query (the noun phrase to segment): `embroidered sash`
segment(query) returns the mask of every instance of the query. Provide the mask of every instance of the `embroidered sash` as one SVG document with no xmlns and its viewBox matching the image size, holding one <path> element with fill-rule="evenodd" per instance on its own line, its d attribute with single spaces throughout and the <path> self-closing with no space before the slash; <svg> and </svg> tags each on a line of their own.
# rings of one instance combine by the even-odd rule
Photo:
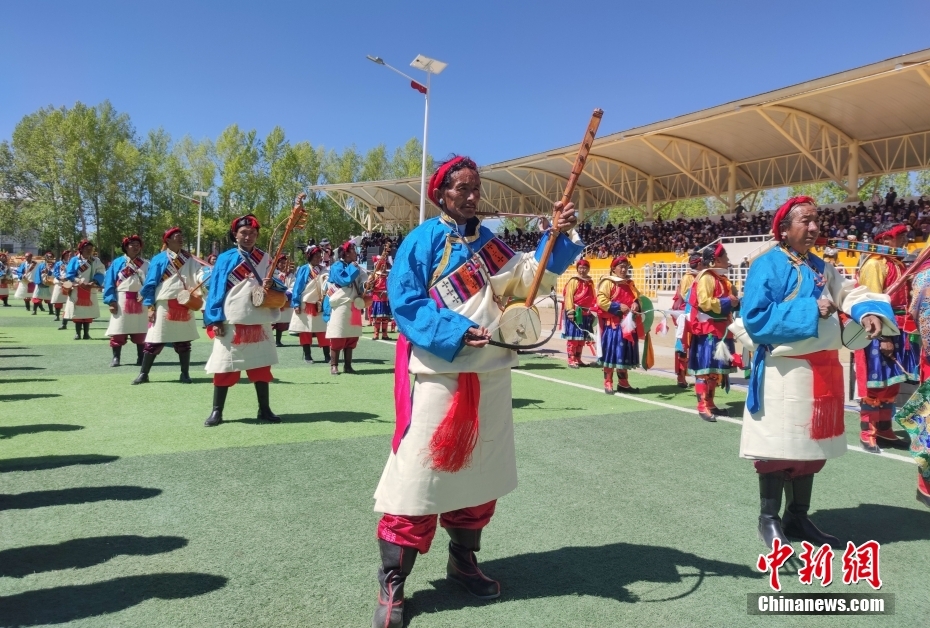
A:
<svg viewBox="0 0 930 628">
<path fill-rule="evenodd" d="M 255 268 L 255 265 L 259 264 L 264 257 L 264 252 L 255 246 L 250 253 L 242 257 L 243 261 L 238 264 L 227 276 L 226 282 L 227 290 L 237 285 L 251 276 L 255 276 L 257 281 L 260 285 L 261 281 Z M 240 251 L 240 256 L 245 252 Z"/>
<path fill-rule="evenodd" d="M 128 261 L 126 265 L 120 270 L 117 277 L 116 284 L 118 286 L 125 280 L 138 273 L 139 270 L 144 262 L 140 256 L 136 258 Z"/>
<path fill-rule="evenodd" d="M 429 295 L 440 308 L 455 309 L 480 292 L 488 283 L 489 278 L 497 274 L 516 254 L 503 242 L 497 238 L 493 238 L 461 265 L 449 274 L 435 282 L 429 291 Z"/>
<path fill-rule="evenodd" d="M 175 275 L 179 274 L 180 270 L 191 257 L 182 250 L 176 254 L 174 258 L 170 260 L 162 276 L 162 281 L 166 281 Z"/>
</svg>

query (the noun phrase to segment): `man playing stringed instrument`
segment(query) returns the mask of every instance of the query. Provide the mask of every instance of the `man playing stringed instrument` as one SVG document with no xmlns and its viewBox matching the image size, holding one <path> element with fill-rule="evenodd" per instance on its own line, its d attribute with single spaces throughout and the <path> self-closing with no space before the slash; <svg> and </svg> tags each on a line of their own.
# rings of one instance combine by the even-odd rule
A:
<svg viewBox="0 0 930 628">
<path fill-rule="evenodd" d="M 290 309 L 289 305 L 295 278 L 294 265 L 290 260 L 287 255 L 280 255 L 277 261 L 273 277 L 279 282 L 279 286 L 285 287 L 288 298 L 288 303 L 281 310 L 281 315 L 278 321 L 272 324 L 272 328 L 275 334 L 275 343 L 276 347 L 283 347 L 282 338 L 284 333 L 290 329 L 289 320 L 286 316 L 287 310 Z"/>
<path fill-rule="evenodd" d="M 319 246 L 309 245 L 304 252 L 308 262 L 297 270 L 291 298 L 291 304 L 293 311 L 290 322 L 290 330 L 298 333 L 305 363 L 313 364 L 311 349 L 314 337 L 322 349 L 324 363 L 330 364 L 330 342 L 326 337 L 326 323 L 322 317 L 322 303 L 326 290 L 328 271 L 322 264 L 323 251 Z"/>
<path fill-rule="evenodd" d="M 23 300 L 27 311 L 31 311 L 31 296 L 35 289 L 35 285 L 32 281 L 31 276 L 37 264 L 33 259 L 33 254 L 27 252 L 24 256 L 24 260 L 14 271 L 14 276 L 18 281 L 14 294 L 14 298 Z"/>
<path fill-rule="evenodd" d="M 172 227 L 163 233 L 163 250 L 151 259 L 141 292 L 143 303 L 148 308 L 148 321 L 151 325 L 147 330 L 140 373 L 131 384 L 137 385 L 148 382 L 150 369 L 166 344 L 171 343 L 179 359 L 181 371 L 179 382 L 187 384 L 192 382 L 189 374 L 191 343 L 199 337 L 193 312 L 178 302 L 178 294 L 195 286 L 200 266 L 188 251 L 183 249 L 183 233 L 179 227 Z"/>
<path fill-rule="evenodd" d="M 249 214 L 233 220 L 228 234 L 237 246 L 219 255 L 211 275 L 204 321 L 214 336 L 212 351 L 205 368 L 207 373 L 213 374 L 214 397 L 212 411 L 203 425 L 210 427 L 218 425 L 223 421 L 223 413 L 228 390 L 240 380 L 241 371 L 246 371 L 249 381 L 254 384 L 259 407 L 257 417 L 260 422 L 281 423 L 281 418 L 270 409 L 269 385 L 273 378 L 270 367 L 279 361 L 274 342 L 270 336 L 271 326 L 280 316 L 280 309 L 256 306 L 253 302 L 253 290 L 263 287 L 271 289 L 274 279 L 266 278 L 274 253 L 267 253 L 256 246 L 260 225 L 255 215 Z"/>
<path fill-rule="evenodd" d="M 100 316 L 99 302 L 97 298 L 97 291 L 102 285 L 104 280 L 105 268 L 103 264 L 95 254 L 95 248 L 92 242 L 83 239 L 77 247 L 77 254 L 69 261 L 67 269 L 67 279 L 74 284 L 66 308 L 66 318 L 74 322 L 76 331 L 74 340 L 89 339 L 89 326 L 92 321 Z"/>
<path fill-rule="evenodd" d="M 372 300 L 370 317 L 372 321 L 374 331 L 373 340 L 379 340 L 379 334 L 382 340 L 392 340 L 388 335 L 389 322 L 394 322 L 387 290 L 387 280 L 391 269 L 390 258 L 390 243 L 387 243 L 379 256 L 375 256 L 372 274 L 368 281 L 371 287 L 370 291 Z"/>
<path fill-rule="evenodd" d="M 826 544 L 837 547 L 840 540 L 819 530 L 809 517 L 814 477 L 830 459 L 846 454 L 847 442 L 844 432 L 844 397 L 843 370 L 837 355 L 844 345 L 839 311 L 863 327 L 860 331 L 872 338 L 897 332 L 888 297 L 855 285 L 810 251 L 819 233 L 816 205 L 812 197 L 792 197 L 775 212 L 772 231 L 779 245 L 757 258 L 749 268 L 741 310 L 741 319 L 729 327 L 745 347 L 754 351 L 748 396 L 743 415 L 739 457 L 753 460 L 758 477 L 760 504 L 758 534 L 768 548 L 777 539 L 786 546 L 790 535 L 818 546 Z M 783 492 L 787 503 L 783 520 L 780 516 Z"/>
<path fill-rule="evenodd" d="M 892 428 L 894 402 L 903 381 L 919 382 L 920 344 L 915 322 L 907 312 L 910 302 L 909 283 L 906 283 L 889 296 L 899 330 L 896 334 L 873 340 L 866 348 L 855 352 L 857 391 L 860 396 L 860 445 L 866 451 L 880 454 L 880 446 L 907 448 L 908 442 L 895 434 Z M 873 254 L 868 257 L 857 272 L 857 283 L 873 292 L 884 293 L 905 271 L 904 264 L 897 257 Z M 879 244 L 896 247 L 905 247 L 907 236 L 906 226 L 898 224 L 876 234 L 875 240 Z"/>
<path fill-rule="evenodd" d="M 586 343 L 593 342 L 595 330 L 595 311 L 597 307 L 597 298 L 593 280 L 589 277 L 590 265 L 587 259 L 582 258 L 576 264 L 577 274 L 568 280 L 563 291 L 563 327 L 562 338 L 566 340 L 566 348 L 569 368 L 578 368 L 583 366 L 581 359 L 583 349 Z"/>
<path fill-rule="evenodd" d="M 687 331 L 687 318 L 690 313 L 688 306 L 690 292 L 697 276 L 703 268 L 703 259 L 701 253 L 694 253 L 689 256 L 688 269 L 681 278 L 677 292 L 673 300 L 672 310 L 678 312 L 676 322 L 675 365 L 675 370 L 677 378 L 677 385 L 681 388 L 689 388 L 686 378 L 690 335 Z"/>
<path fill-rule="evenodd" d="M 35 287 L 32 294 L 33 314 L 34 316 L 37 310 L 44 310 L 42 303 L 48 304 L 48 315 L 54 315 L 54 309 L 51 304 L 51 294 L 54 281 L 52 275 L 52 270 L 55 264 L 55 255 L 50 251 L 46 252 L 42 261 L 37 265 L 33 275 L 33 280 Z"/>
<path fill-rule="evenodd" d="M 148 318 L 143 308 L 141 290 L 145 279 L 149 264 L 141 255 L 143 244 L 141 237 L 137 235 L 132 235 L 123 239 L 121 245 L 124 255 L 112 262 L 105 275 L 103 299 L 110 312 L 110 320 L 106 334 L 110 339 L 112 353 L 111 368 L 120 366 L 122 348 L 130 338 L 136 349 L 137 356 L 136 365 L 141 366 L 143 358 L 143 351 L 148 328 Z"/>
<path fill-rule="evenodd" d="M 8 302 L 9 294 L 9 285 L 13 277 L 12 270 L 9 265 L 8 255 L 5 251 L 0 251 L 0 301 L 2 301 L 4 307 L 11 307 Z"/>
<path fill-rule="evenodd" d="M 537 280 L 536 271 L 545 251 L 551 251 L 542 277 L 542 290 L 548 291 L 584 248 L 573 228 L 577 221 L 573 203 L 554 205 L 555 228 L 543 237 L 535 253 L 515 253 L 475 216 L 481 197 L 481 182 L 476 164 L 466 157 L 456 157 L 440 165 L 428 183 L 428 198 L 443 211 L 440 217 L 427 220 L 408 235 L 398 249 L 387 287 L 400 333 L 396 351 L 395 400 L 397 424 L 388 460 L 375 494 L 375 511 L 384 513 L 377 530 L 381 559 L 378 577 L 380 588 L 373 626 L 398 628 L 403 624 L 404 584 L 418 554 L 429 551 L 438 519 L 450 536 L 447 577 L 483 600 L 500 596 L 500 584 L 481 573 L 476 560 L 484 527 L 490 522 L 497 500 L 517 487 L 512 411 L 511 368 L 519 364 L 516 350 L 489 344 L 489 328 L 501 318 L 502 300 L 525 297 Z"/>
<path fill-rule="evenodd" d="M 67 266 L 71 256 L 71 251 L 66 249 L 62 252 L 59 260 L 53 266 L 52 270 L 53 284 L 51 296 L 51 304 L 55 309 L 55 320 L 62 323 L 58 329 L 63 330 L 67 329 L 67 318 L 62 318 L 62 309 L 68 300 L 68 296 L 64 294 L 62 289 L 64 281 L 67 281 Z"/>
<path fill-rule="evenodd" d="M 638 339 L 645 335 L 642 316 L 637 315 L 641 308 L 639 300 L 640 293 L 629 276 L 630 264 L 627 255 L 621 255 L 612 259 L 610 273 L 598 282 L 597 296 L 601 334 L 601 353 L 598 362 L 603 368 L 605 393 L 614 394 L 613 375 L 616 369 L 618 382 L 616 392 L 636 394 L 640 390 L 631 386 L 628 380 L 628 370 L 640 366 Z M 632 312 L 632 316 L 628 321 L 623 321 Z M 623 328 L 626 323 L 630 328 Z"/>
<path fill-rule="evenodd" d="M 339 375 L 339 364 L 340 354 L 344 355 L 344 372 L 351 374 L 356 373 L 352 365 L 353 352 L 362 333 L 362 313 L 370 302 L 370 298 L 366 298 L 364 286 L 367 280 L 367 272 L 357 264 L 357 252 L 354 244 L 350 239 L 338 248 L 339 260 L 333 263 L 329 269 L 324 308 L 324 319 L 328 318 L 325 338 L 330 342 L 331 360 L 331 375 Z"/>
</svg>

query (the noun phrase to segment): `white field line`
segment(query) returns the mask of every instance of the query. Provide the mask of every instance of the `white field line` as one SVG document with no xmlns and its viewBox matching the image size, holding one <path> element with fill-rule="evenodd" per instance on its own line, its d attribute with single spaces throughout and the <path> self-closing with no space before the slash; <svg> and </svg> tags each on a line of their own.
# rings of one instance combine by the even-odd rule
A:
<svg viewBox="0 0 930 628">
<path fill-rule="evenodd" d="M 657 406 L 695 415 L 699 413 L 695 409 L 678 406 L 640 397 L 640 396 L 614 392 L 614 396 L 638 402 Z M 595 392 L 599 394 L 604 394 L 603 389 L 540 375 L 516 369 L 511 372 L 526 376 Z M 913 458 L 891 453 L 871 454 L 854 445 L 846 444 L 849 451 L 881 457 L 914 464 Z M 717 420 L 738 425 L 742 424 L 741 420 L 728 417 L 717 417 Z"/>
<path fill-rule="evenodd" d="M 614 396 L 638 402 L 657 406 L 685 413 L 696 415 L 698 410 L 665 403 L 632 395 L 614 392 Z M 512 372 L 529 377 L 590 391 L 600 394 L 604 394 L 603 389 L 540 375 L 512 368 Z M 848 451 L 871 455 L 913 464 L 917 463 L 911 458 L 892 453 L 887 453 L 883 450 L 882 454 L 871 454 L 856 446 L 847 444 Z M 722 421 L 742 426 L 742 420 L 726 417 L 717 417 L 718 422 Z M 393 346 L 396 342 L 377 340 L 378 342 Z M 367 340 L 373 340 L 366 336 Z"/>
</svg>

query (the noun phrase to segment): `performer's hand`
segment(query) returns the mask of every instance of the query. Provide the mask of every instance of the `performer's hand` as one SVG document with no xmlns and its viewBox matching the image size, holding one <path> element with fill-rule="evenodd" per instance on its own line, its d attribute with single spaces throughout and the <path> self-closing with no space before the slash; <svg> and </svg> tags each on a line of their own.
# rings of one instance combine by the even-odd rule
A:
<svg viewBox="0 0 930 628">
<path fill-rule="evenodd" d="M 622 315 L 626 315 L 630 310 L 630 307 L 626 305 L 622 304 L 620 304 L 620 311 Z"/>
<path fill-rule="evenodd" d="M 225 334 L 225 327 L 223 323 L 216 323 L 212 325 L 216 337 L 223 337 Z"/>
<path fill-rule="evenodd" d="M 561 232 L 566 233 L 570 232 L 577 225 L 577 216 L 574 204 L 570 202 L 563 206 L 561 200 L 553 205 L 553 214 L 556 211 L 561 210 L 556 229 Z"/>
<path fill-rule="evenodd" d="M 301 309 L 300 306 L 296 306 L 298 307 L 294 307 L 293 309 L 296 314 L 299 314 Z"/>
<path fill-rule="evenodd" d="M 894 352 L 894 344 L 892 340 L 888 339 L 882 339 L 879 346 L 880 351 L 884 357 L 891 357 Z"/>
<path fill-rule="evenodd" d="M 273 285 L 273 280 L 271 279 L 266 279 L 262 281 L 262 286 L 267 289 L 271 289 Z"/>
<path fill-rule="evenodd" d="M 466 346 L 477 347 L 482 347 L 488 344 L 490 337 L 490 332 L 484 327 L 474 327 L 467 330 L 464 337 L 464 343 Z"/>
<path fill-rule="evenodd" d="M 116 303 L 110 303 L 108 307 L 111 315 L 115 315 L 117 313 L 118 307 Z"/>
<path fill-rule="evenodd" d="M 736 296 L 731 294 L 730 299 L 731 309 L 736 309 L 738 308 L 740 304 L 740 299 Z"/>
<path fill-rule="evenodd" d="M 882 321 L 877 315 L 867 315 L 862 318 L 861 324 L 865 330 L 869 339 L 875 339 L 881 336 L 882 330 Z"/>
<path fill-rule="evenodd" d="M 154 324 L 156 320 L 156 311 L 154 310 L 150 310 L 148 314 L 148 321 L 150 324 Z"/>
<path fill-rule="evenodd" d="M 835 304 L 829 299 L 819 299 L 817 302 L 820 318 L 827 318 L 837 311 Z"/>
</svg>

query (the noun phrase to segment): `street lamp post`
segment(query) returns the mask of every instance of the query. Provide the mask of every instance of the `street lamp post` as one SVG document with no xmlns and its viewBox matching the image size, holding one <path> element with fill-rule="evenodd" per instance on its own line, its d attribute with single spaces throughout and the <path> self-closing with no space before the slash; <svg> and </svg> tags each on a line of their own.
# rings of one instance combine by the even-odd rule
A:
<svg viewBox="0 0 930 628">
<path fill-rule="evenodd" d="M 210 193 L 203 191 L 193 191 L 193 197 L 179 193 L 175 193 L 181 197 L 187 199 L 194 203 L 198 206 L 198 225 L 197 236 L 196 255 L 199 259 L 201 255 L 202 214 L 203 201 Z"/>
<path fill-rule="evenodd" d="M 420 225 L 426 220 L 427 153 L 429 114 L 429 103 L 431 87 L 431 75 L 439 74 L 447 67 L 446 63 L 420 55 L 413 60 L 410 66 L 427 72 L 427 80 L 425 86 L 409 76 L 386 63 L 379 57 L 367 55 L 368 59 L 375 63 L 384 66 L 411 81 L 411 87 L 424 94 L 425 98 L 425 103 L 422 160 L 421 167 L 421 180 L 419 216 Z"/>
</svg>

